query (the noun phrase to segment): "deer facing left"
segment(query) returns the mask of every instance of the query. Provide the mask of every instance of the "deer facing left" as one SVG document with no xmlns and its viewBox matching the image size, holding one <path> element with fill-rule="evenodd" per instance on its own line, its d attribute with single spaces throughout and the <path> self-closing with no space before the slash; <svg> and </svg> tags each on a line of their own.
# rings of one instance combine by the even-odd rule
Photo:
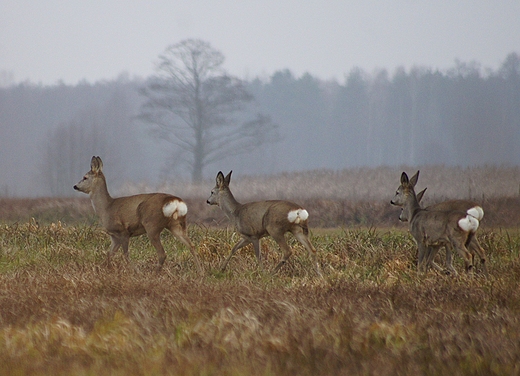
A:
<svg viewBox="0 0 520 376">
<path fill-rule="evenodd" d="M 460 254 L 465 263 L 466 272 L 473 272 L 473 258 L 467 247 L 479 226 L 478 216 L 482 209 L 472 208 L 465 211 L 452 210 L 444 211 L 429 210 L 421 208 L 414 189 L 418 179 L 418 172 L 410 180 L 404 171 L 401 175 L 401 182 L 390 204 L 402 207 L 400 219 L 409 222 L 409 229 L 418 246 L 418 269 L 426 271 L 433 258 L 440 248 L 444 246 L 450 251 L 455 250 Z"/>
<path fill-rule="evenodd" d="M 259 201 L 242 204 L 235 199 L 229 188 L 232 171 L 226 177 L 220 170 L 216 177 L 216 184 L 206 202 L 210 205 L 218 205 L 234 224 L 236 229 L 241 236 L 241 240 L 233 247 L 229 255 L 220 269 L 223 271 L 236 251 L 249 244 L 253 244 L 256 258 L 261 268 L 260 239 L 269 235 L 277 242 L 283 252 L 282 258 L 274 269 L 274 274 L 287 262 L 292 253 L 292 249 L 287 243 L 284 236 L 288 232 L 292 233 L 295 237 L 307 250 L 312 259 L 314 269 L 320 278 L 322 276 L 317 258 L 316 250 L 309 240 L 308 219 L 308 212 L 300 206 L 289 201 L 277 200 Z"/>
<path fill-rule="evenodd" d="M 111 246 L 107 256 L 108 263 L 118 249 L 122 248 L 124 256 L 128 260 L 128 249 L 130 237 L 146 234 L 157 251 L 158 259 L 157 270 L 161 269 L 166 258 L 166 254 L 160 239 L 160 235 L 163 229 L 168 229 L 177 238 L 190 249 L 199 272 L 203 271 L 194 246 L 187 235 L 187 226 L 186 222 L 187 206 L 183 200 L 170 194 L 160 193 L 141 194 L 116 198 L 112 198 L 108 191 L 105 177 L 103 173 L 103 163 L 100 157 L 93 156 L 91 160 L 91 169 L 84 176 L 82 180 L 75 185 L 74 189 L 89 195 L 94 209 L 99 218 L 102 226 L 111 237 Z"/>
</svg>

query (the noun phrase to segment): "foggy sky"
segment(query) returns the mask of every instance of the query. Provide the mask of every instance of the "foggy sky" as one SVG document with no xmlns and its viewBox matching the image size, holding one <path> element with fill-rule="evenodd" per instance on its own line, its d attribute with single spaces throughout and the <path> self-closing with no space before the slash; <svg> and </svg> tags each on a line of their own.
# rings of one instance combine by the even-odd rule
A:
<svg viewBox="0 0 520 376">
<path fill-rule="evenodd" d="M 418 65 L 442 69 L 452 67 L 456 59 L 466 62 L 475 61 L 495 70 L 508 53 L 520 51 L 520 0 L 431 0 L 427 1 L 401 0 L 384 1 L 370 0 L 330 0 L 326 1 L 274 0 L 241 1 L 231 0 L 152 0 L 114 1 L 2 0 L 0 4 L 0 78 L 12 75 L 14 82 L 29 81 L 46 85 L 62 81 L 68 85 L 83 80 L 90 82 L 113 79 L 123 72 L 133 76 L 145 77 L 153 73 L 154 63 L 167 46 L 187 38 L 198 38 L 209 42 L 226 56 L 225 67 L 229 73 L 246 79 L 267 76 L 278 70 L 289 68 L 296 76 L 308 72 L 322 79 L 334 78 L 341 81 L 352 68 L 359 67 L 367 71 L 377 68 L 395 69 L 400 66 L 407 68 Z"/>
</svg>

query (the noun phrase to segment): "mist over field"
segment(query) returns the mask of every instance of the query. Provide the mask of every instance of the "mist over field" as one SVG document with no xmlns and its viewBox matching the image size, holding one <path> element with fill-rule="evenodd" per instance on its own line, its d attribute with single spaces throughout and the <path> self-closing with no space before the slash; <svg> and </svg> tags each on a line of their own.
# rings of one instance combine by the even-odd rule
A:
<svg viewBox="0 0 520 376">
<path fill-rule="evenodd" d="M 116 1 L 1 1 L 0 6 L 0 375 L 407 375 L 520 375 L 520 122 L 520 0 L 467 1 L 267 0 L 242 2 L 234 0 Z M 223 186 L 212 191 L 218 171 L 228 174 L 225 180 L 238 203 L 276 199 L 291 201 L 306 211 L 281 212 L 280 208 L 296 205 L 276 203 L 265 214 L 222 197 L 218 205 L 208 205 Z M 415 191 L 423 208 L 450 199 L 471 199 L 441 204 L 461 211 L 436 212 L 392 205 L 408 187 L 398 188 L 403 170 L 411 177 L 420 169 Z M 105 193 L 101 169 L 112 197 L 164 191 L 180 197 L 185 205 L 161 195 L 111 201 Z M 290 249 L 281 242 L 280 225 L 295 232 L 283 235 Z M 270 234 L 258 241 L 253 234 Z M 190 237 L 180 242 L 179 231 Z"/>
<path fill-rule="evenodd" d="M 259 113 L 269 117 L 277 126 L 275 137 L 255 150 L 211 162 L 204 168 L 202 190 L 211 188 L 216 172 L 234 170 L 234 183 L 249 177 L 288 176 L 295 172 L 302 173 L 296 179 L 301 198 L 320 190 L 321 185 L 338 191 L 334 195 L 377 196 L 364 188 L 363 174 L 349 180 L 350 171 L 370 171 L 371 181 L 384 177 L 376 183 L 392 192 L 401 169 L 421 169 L 430 195 L 440 196 L 518 195 L 518 166 L 520 162 L 520 57 L 513 53 L 503 59 L 501 67 L 495 71 L 484 71 L 478 64 L 458 62 L 452 69 L 441 71 L 428 68 L 398 69 L 392 72 L 382 69 L 371 74 L 355 68 L 341 81 L 320 79 L 309 74 L 296 76 L 289 70 L 278 71 L 269 77 L 244 81 L 245 87 L 254 98 L 243 114 L 244 118 Z M 102 157 L 110 191 L 115 194 L 143 190 L 172 189 L 172 193 L 192 196 L 189 169 L 185 162 L 189 157 L 174 145 L 151 135 L 151 126 L 138 118 L 145 99 L 139 92 L 148 82 L 143 79 L 133 79 L 123 75 L 116 80 L 68 85 L 43 86 L 25 83 L 0 88 L 0 197 L 77 196 L 72 187 L 90 167 L 90 159 L 94 154 Z M 485 171 L 503 168 L 508 172 L 499 176 L 473 172 L 476 167 L 490 168 Z M 273 196 L 284 197 L 284 192 L 293 182 L 289 179 L 277 187 Z M 323 171 L 323 178 L 306 181 L 305 171 Z M 455 193 L 445 179 L 453 179 L 453 173 L 460 186 Z M 493 188 L 483 192 L 483 181 L 493 179 Z M 442 166 L 453 168 L 455 172 L 443 171 Z M 342 183 L 334 182 L 335 176 L 342 176 Z M 274 180 L 265 179 L 266 185 L 272 185 Z M 390 170 L 392 175 L 378 173 Z"/>
</svg>

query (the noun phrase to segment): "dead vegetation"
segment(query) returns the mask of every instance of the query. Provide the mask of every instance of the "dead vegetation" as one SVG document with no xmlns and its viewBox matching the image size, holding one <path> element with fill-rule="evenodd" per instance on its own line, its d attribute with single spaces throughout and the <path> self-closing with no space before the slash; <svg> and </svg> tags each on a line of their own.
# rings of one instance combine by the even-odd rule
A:
<svg viewBox="0 0 520 376">
<path fill-rule="evenodd" d="M 446 277 L 431 271 L 425 275 L 416 273 L 416 244 L 397 220 L 399 211 L 388 203 L 398 184 L 399 173 L 392 177 L 387 196 L 376 200 L 344 197 L 304 197 L 299 201 L 311 213 L 311 238 L 317 250 L 325 280 L 317 279 L 306 251 L 291 237 L 287 238 L 296 253 L 275 277 L 257 269 L 252 247 L 243 248 L 231 261 L 225 274 L 218 269 L 238 238 L 218 209 L 205 205 L 206 195 L 189 199 L 189 234 L 196 247 L 206 273 L 200 277 L 189 251 L 166 232 L 162 240 L 168 255 L 163 271 L 155 273 L 155 251 L 145 237 L 131 239 L 129 264 L 119 252 L 110 266 L 105 263 L 110 238 L 99 228 L 88 199 L 0 199 L 0 296 L 0 374 L 107 375 L 336 375 L 340 374 L 509 375 L 520 374 L 520 289 L 520 262 L 519 201 L 516 195 L 484 197 L 485 218 L 478 237 L 489 258 L 487 278 L 477 269 L 475 276 Z M 266 239 L 261 244 L 266 270 L 271 270 L 281 256 L 274 241 Z M 435 190 L 422 174 L 421 185 Z M 462 272 L 462 261 L 456 256 L 454 266 Z"/>
<path fill-rule="evenodd" d="M 407 233 L 399 230 L 351 229 L 322 230 L 313 232 L 313 241 L 318 249 L 325 279 L 316 278 L 305 250 L 291 239 L 296 254 L 275 277 L 258 270 L 252 249 L 245 248 L 232 260 L 226 273 L 219 272 L 219 266 L 238 237 L 228 228 L 214 229 L 192 226 L 190 232 L 206 271 L 203 277 L 199 276 L 187 249 L 170 236 L 163 237 L 168 256 L 163 272 L 154 273 L 155 253 L 144 237 L 132 240 L 129 265 L 119 253 L 110 267 L 104 262 L 109 242 L 105 234 L 94 225 L 67 226 L 57 223 L 42 225 L 30 222 L 0 227 L 0 374 L 44 374 L 151 375 L 162 374 L 207 375 L 227 375 L 448 374 L 519 374 L 520 344 L 517 337 L 520 327 L 519 253 L 520 237 L 517 232 L 485 230 L 480 237 L 490 256 L 489 277 L 445 277 L 432 272 L 422 276 L 415 272 L 415 245 Z M 280 256 L 275 243 L 268 240 L 261 246 L 268 265 L 273 266 Z M 458 258 L 455 267 L 463 269 Z"/>
<path fill-rule="evenodd" d="M 392 207 L 389 203 L 391 196 L 387 200 L 379 201 L 316 199 L 309 199 L 293 200 L 306 208 L 310 212 L 309 223 L 310 228 L 327 228 L 359 226 L 370 227 L 390 227 L 395 226 L 407 228 L 398 222 L 399 208 Z M 47 224 L 58 220 L 69 224 L 82 223 L 95 224 L 97 219 L 88 198 L 50 198 L 18 199 L 0 198 L 0 222 L 6 223 L 25 222 L 33 218 L 40 223 Z M 520 196 L 491 198 L 481 201 L 485 211 L 485 215 L 481 225 L 485 227 L 491 227 L 516 228 L 520 226 Z M 208 206 L 203 197 L 185 199 L 189 209 L 188 214 L 188 223 L 204 226 L 215 227 L 227 226 L 229 222 L 223 213 L 217 208 Z M 428 204 L 432 204 L 432 200 L 427 200 Z"/>
<path fill-rule="evenodd" d="M 388 204 L 399 182 L 401 171 L 414 171 L 418 168 L 407 167 L 399 168 L 381 167 L 369 169 L 350 169 L 338 171 L 323 170 L 288 173 L 269 176 L 234 176 L 233 187 L 238 201 L 244 202 L 268 199 L 290 200 L 303 206 L 310 212 L 309 227 L 322 228 L 349 226 L 364 226 L 387 227 L 396 225 L 399 210 Z M 421 179 L 417 189 L 429 188 L 421 204 L 426 206 L 448 199 L 471 199 L 480 203 L 485 211 L 483 227 L 520 227 L 520 169 L 516 167 L 486 167 L 464 168 L 437 166 L 421 167 Z M 34 217 L 41 224 L 60 220 L 67 223 L 94 223 L 96 219 L 88 198 L 78 196 L 74 198 L 39 198 L 27 199 L 0 197 L 0 222 L 27 221 Z M 114 197 L 139 193 L 160 192 L 170 193 L 183 198 L 188 203 L 188 222 L 204 226 L 227 226 L 228 220 L 218 208 L 210 207 L 205 203 L 215 182 L 211 180 L 197 185 L 180 181 L 155 187 L 140 185 L 126 185 L 111 193 Z"/>
</svg>

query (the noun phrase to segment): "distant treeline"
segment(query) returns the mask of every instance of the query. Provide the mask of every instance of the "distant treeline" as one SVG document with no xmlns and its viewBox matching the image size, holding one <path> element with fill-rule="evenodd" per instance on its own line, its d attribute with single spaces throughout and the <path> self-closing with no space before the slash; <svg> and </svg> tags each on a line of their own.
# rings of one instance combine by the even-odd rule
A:
<svg viewBox="0 0 520 376">
<path fill-rule="evenodd" d="M 386 70 L 368 73 L 360 69 L 352 69 L 343 82 L 325 81 L 308 74 L 296 78 L 289 70 L 278 71 L 269 77 L 249 80 L 245 83 L 248 90 L 256 98 L 248 112 L 265 114 L 278 124 L 278 140 L 248 154 L 228 158 L 205 170 L 203 175 L 212 180 L 218 170 L 234 170 L 236 176 L 266 174 L 324 168 L 336 170 L 353 167 L 446 165 L 451 166 L 500 165 L 520 165 L 520 56 L 514 52 L 506 57 L 498 71 L 485 70 L 476 63 L 456 62 L 451 70 L 441 71 L 420 67 L 409 70 L 398 69 L 390 73 Z M 116 188 L 123 182 L 154 184 L 188 178 L 186 170 L 176 161 L 182 158 L 169 144 L 162 143 L 149 135 L 149 125 L 137 120 L 144 98 L 138 93 L 147 80 L 122 76 L 112 81 L 66 85 L 42 86 L 26 83 L 0 89 L 0 196 L 61 196 L 74 195 L 72 187 L 88 169 L 91 155 L 102 155 L 110 187 Z"/>
</svg>

